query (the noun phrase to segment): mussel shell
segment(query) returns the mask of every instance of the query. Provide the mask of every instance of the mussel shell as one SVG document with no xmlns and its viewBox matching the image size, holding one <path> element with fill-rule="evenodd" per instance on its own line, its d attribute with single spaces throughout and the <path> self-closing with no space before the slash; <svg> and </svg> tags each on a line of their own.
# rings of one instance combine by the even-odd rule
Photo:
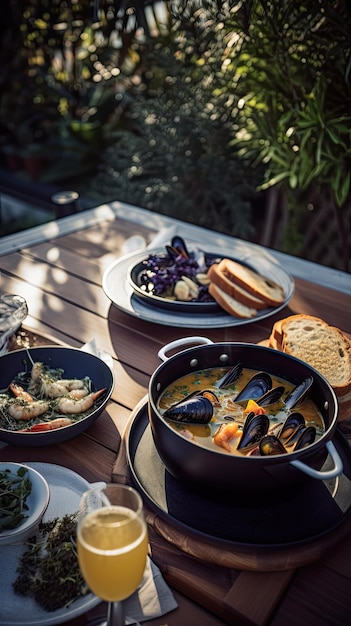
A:
<svg viewBox="0 0 351 626">
<path fill-rule="evenodd" d="M 252 377 L 244 387 L 233 400 L 236 402 L 243 400 L 255 399 L 254 400 L 259 398 L 272 388 L 272 380 L 269 374 L 265 372 L 258 372 Z"/>
<path fill-rule="evenodd" d="M 286 409 L 290 410 L 296 406 L 305 396 L 313 383 L 313 377 L 309 377 L 304 380 L 292 390 L 284 400 L 284 404 Z"/>
<path fill-rule="evenodd" d="M 170 256 L 175 258 L 179 256 L 180 255 L 186 258 L 189 258 L 189 253 L 185 242 L 183 238 L 179 236 L 174 236 L 171 241 L 171 246 L 167 245 L 166 247 L 167 251 Z"/>
<path fill-rule="evenodd" d="M 268 416 L 265 414 L 261 414 L 249 413 L 245 421 L 241 438 L 238 445 L 238 450 L 242 450 L 255 445 L 267 434 L 269 427 L 270 422 Z"/>
<path fill-rule="evenodd" d="M 243 365 L 242 363 L 238 363 L 233 367 L 228 370 L 215 384 L 215 386 L 219 389 L 229 385 L 236 381 L 240 376 L 241 372 L 242 374 Z"/>
<path fill-rule="evenodd" d="M 289 414 L 288 416 L 283 424 L 278 436 L 280 440 L 286 443 L 292 439 L 301 426 L 305 428 L 305 420 L 302 414 L 297 412 Z"/>
<path fill-rule="evenodd" d="M 213 415 L 213 406 L 211 401 L 205 397 L 197 395 L 198 396 L 189 397 L 167 409 L 163 414 L 164 418 L 172 421 L 190 424 L 205 424 L 209 423 Z"/>
<path fill-rule="evenodd" d="M 298 438 L 293 451 L 300 450 L 310 445 L 315 441 L 316 435 L 316 431 L 315 427 L 311 426 L 309 426 L 302 430 L 302 431 L 299 437 Z"/>
<path fill-rule="evenodd" d="M 276 436 L 272 435 L 266 435 L 260 440 L 259 444 L 260 456 L 269 456 L 273 455 L 286 454 L 287 452 L 280 440 Z"/>
<path fill-rule="evenodd" d="M 277 386 L 267 391 L 264 395 L 257 399 L 256 398 L 256 402 L 259 406 L 264 407 L 268 406 L 275 403 L 279 401 L 283 394 L 285 390 L 284 386 Z"/>
</svg>

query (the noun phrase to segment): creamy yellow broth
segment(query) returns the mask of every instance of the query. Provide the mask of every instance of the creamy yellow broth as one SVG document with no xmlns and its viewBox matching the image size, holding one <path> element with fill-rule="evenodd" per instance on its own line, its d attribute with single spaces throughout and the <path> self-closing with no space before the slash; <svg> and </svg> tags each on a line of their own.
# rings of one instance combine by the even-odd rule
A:
<svg viewBox="0 0 351 626">
<path fill-rule="evenodd" d="M 212 368 L 191 373 L 181 377 L 167 387 L 161 395 L 158 401 L 158 408 L 161 415 L 167 409 L 196 391 L 207 389 L 212 390 L 216 395 L 219 401 L 219 406 L 214 405 L 213 416 L 209 424 L 195 424 L 177 423 L 167 420 L 170 426 L 180 434 L 200 445 L 227 454 L 247 454 L 236 449 L 242 435 L 242 427 L 248 414 L 244 413 L 247 403 L 246 400 L 236 404 L 235 399 L 239 392 L 257 371 L 249 368 L 244 368 L 237 381 L 219 390 L 214 384 L 231 368 Z M 270 375 L 272 380 L 272 387 L 283 385 L 285 390 L 280 400 L 272 405 L 265 407 L 265 411 L 270 421 L 269 432 L 276 434 L 286 419 L 289 413 L 298 412 L 303 415 L 307 426 L 314 426 L 316 430 L 316 440 L 324 434 L 325 430 L 324 422 L 321 414 L 312 400 L 307 396 L 291 410 L 287 411 L 284 406 L 284 400 L 295 386 L 284 379 Z M 234 422 L 238 425 L 238 432 L 229 440 L 229 451 L 215 443 L 213 438 L 222 424 L 230 424 Z M 287 453 L 293 449 L 286 446 Z"/>
</svg>

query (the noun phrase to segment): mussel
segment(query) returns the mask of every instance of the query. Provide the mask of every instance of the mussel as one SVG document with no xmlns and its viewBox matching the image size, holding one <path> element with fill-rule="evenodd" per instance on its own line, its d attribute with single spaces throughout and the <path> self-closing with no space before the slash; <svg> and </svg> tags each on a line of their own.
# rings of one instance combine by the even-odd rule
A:
<svg viewBox="0 0 351 626">
<path fill-rule="evenodd" d="M 174 236 L 171 241 L 171 245 L 166 245 L 166 249 L 169 255 L 172 259 L 182 255 L 185 258 L 189 258 L 190 256 L 185 242 L 183 238 L 179 236 Z"/>
<path fill-rule="evenodd" d="M 304 380 L 291 391 L 285 399 L 284 402 L 285 409 L 290 410 L 296 406 L 305 396 L 313 383 L 313 377 L 309 377 Z"/>
<path fill-rule="evenodd" d="M 280 430 L 278 435 L 279 439 L 285 443 L 291 442 L 295 438 L 296 434 L 300 429 L 305 427 L 305 420 L 302 414 L 297 412 L 295 412 L 288 415 Z"/>
<path fill-rule="evenodd" d="M 269 427 L 269 417 L 265 414 L 256 414 L 252 412 L 247 415 L 243 428 L 242 435 L 238 445 L 238 450 L 242 451 L 246 448 L 249 448 L 253 446 L 258 444 L 261 439 L 267 434 Z"/>
<path fill-rule="evenodd" d="M 316 431 L 315 427 L 311 426 L 307 426 L 309 427 L 304 428 L 301 432 L 294 447 L 294 451 L 299 450 L 312 444 L 315 440 L 316 435 Z"/>
<path fill-rule="evenodd" d="M 237 395 L 234 399 L 235 402 L 238 402 L 242 400 L 247 400 L 251 399 L 256 400 L 266 393 L 272 388 L 272 380 L 269 374 L 264 372 L 259 372 L 254 375 Z"/>
<path fill-rule="evenodd" d="M 186 399 L 175 404 L 163 413 L 164 418 L 175 422 L 191 424 L 208 424 L 213 416 L 213 404 L 208 398 L 200 395 L 196 395 L 187 397 Z"/>
<path fill-rule="evenodd" d="M 283 394 L 285 390 L 284 386 L 277 386 L 269 390 L 259 398 L 256 399 L 256 403 L 260 406 L 262 407 L 266 407 L 279 401 Z"/>
<path fill-rule="evenodd" d="M 284 454 L 288 451 L 285 446 L 290 447 L 294 444 L 293 451 L 299 450 L 310 445 L 314 442 L 316 435 L 316 431 L 315 427 L 311 426 L 306 427 L 304 417 L 299 413 L 292 413 L 286 419 L 278 435 L 270 434 L 265 435 L 259 442 L 259 454 L 263 456 L 279 454 Z"/>
<path fill-rule="evenodd" d="M 281 441 L 274 435 L 266 435 L 259 441 L 259 450 L 261 456 L 267 456 L 281 454 L 286 454 L 287 451 Z"/>
<path fill-rule="evenodd" d="M 237 380 L 239 378 L 243 368 L 243 364 L 242 363 L 238 363 L 227 371 L 215 384 L 214 386 L 219 389 L 223 388 L 231 384 Z"/>
</svg>

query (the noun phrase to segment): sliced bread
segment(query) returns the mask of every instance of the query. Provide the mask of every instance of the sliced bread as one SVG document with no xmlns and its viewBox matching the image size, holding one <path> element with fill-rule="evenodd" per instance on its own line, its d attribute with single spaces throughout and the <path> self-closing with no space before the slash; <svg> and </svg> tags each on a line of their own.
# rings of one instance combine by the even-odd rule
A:
<svg viewBox="0 0 351 626">
<path fill-rule="evenodd" d="M 224 258 L 219 264 L 219 270 L 225 274 L 227 278 L 233 282 L 265 302 L 266 302 L 267 306 L 277 306 L 284 302 L 284 292 L 282 287 L 268 277 L 264 277 L 254 270 L 242 264 L 230 259 Z"/>
<path fill-rule="evenodd" d="M 223 291 L 227 293 L 228 295 L 249 308 L 254 308 L 257 310 L 267 308 L 267 303 L 260 298 L 249 292 L 236 283 L 233 282 L 221 269 L 221 263 L 216 263 L 211 265 L 207 273 L 208 279 Z"/>
<path fill-rule="evenodd" d="M 269 339 L 270 346 L 276 349 L 282 350 L 283 334 L 282 328 L 282 324 L 291 320 L 299 319 L 303 319 L 307 322 L 310 321 L 317 325 L 325 325 L 325 322 L 319 318 L 305 314 L 297 314 L 299 315 L 294 315 L 281 319 L 274 323 Z"/>
<path fill-rule="evenodd" d="M 257 309 L 245 305 L 240 302 L 228 294 L 215 284 L 216 283 L 211 282 L 208 287 L 208 290 L 213 299 L 229 314 L 241 318 L 249 318 L 254 317 L 257 313 Z"/>
<path fill-rule="evenodd" d="M 303 360 L 319 371 L 328 381 L 339 397 L 351 391 L 351 344 L 347 337 L 338 328 L 330 326 L 321 319 L 303 315 L 295 315 L 283 320 L 281 324 L 282 340 L 281 345 L 283 351 Z"/>
</svg>

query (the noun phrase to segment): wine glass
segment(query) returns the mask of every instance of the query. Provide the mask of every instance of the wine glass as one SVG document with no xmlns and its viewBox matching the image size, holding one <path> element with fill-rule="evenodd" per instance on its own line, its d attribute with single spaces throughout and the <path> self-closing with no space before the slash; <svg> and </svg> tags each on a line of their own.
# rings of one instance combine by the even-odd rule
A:
<svg viewBox="0 0 351 626">
<path fill-rule="evenodd" d="M 142 579 L 145 570 L 148 544 L 147 528 L 143 513 L 142 499 L 135 489 L 129 486 L 116 483 L 93 487 L 84 493 L 81 499 L 77 527 L 77 544 L 79 565 L 83 576 L 91 591 L 101 599 L 108 602 L 107 621 L 102 622 L 107 626 L 125 626 L 125 618 L 122 600 L 126 599 L 136 590 Z"/>
</svg>

